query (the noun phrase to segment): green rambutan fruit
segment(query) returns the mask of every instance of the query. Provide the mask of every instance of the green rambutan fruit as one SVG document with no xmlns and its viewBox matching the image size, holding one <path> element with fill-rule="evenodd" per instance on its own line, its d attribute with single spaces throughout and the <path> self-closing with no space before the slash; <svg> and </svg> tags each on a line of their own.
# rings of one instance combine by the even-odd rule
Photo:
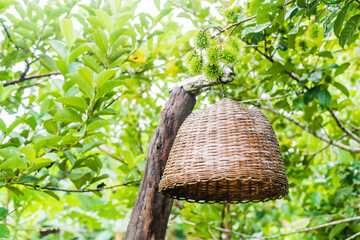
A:
<svg viewBox="0 0 360 240">
<path fill-rule="evenodd" d="M 207 32 L 205 32 L 201 30 L 194 36 L 194 41 L 195 47 L 201 50 L 206 49 L 209 47 L 210 43 L 210 34 Z"/>
<path fill-rule="evenodd" d="M 191 73 L 195 75 L 201 74 L 203 69 L 204 62 L 202 58 L 198 56 L 195 57 L 189 62 L 188 67 Z"/>
<path fill-rule="evenodd" d="M 234 50 L 235 50 L 237 54 L 240 52 L 240 47 L 241 49 L 240 45 L 241 47 L 240 41 L 237 37 L 233 36 L 231 36 L 226 40 L 225 45 L 225 47 L 230 47 Z"/>
<path fill-rule="evenodd" d="M 307 38 L 303 37 L 300 37 L 296 39 L 295 44 L 295 49 L 301 53 L 310 52 L 315 45 L 313 41 Z"/>
<path fill-rule="evenodd" d="M 222 69 L 219 64 L 214 64 L 208 63 L 204 68 L 204 72 L 206 77 L 210 79 L 218 79 L 222 74 Z"/>
<path fill-rule="evenodd" d="M 315 41 L 322 40 L 324 35 L 324 30 L 322 26 L 318 24 L 313 24 L 309 26 L 308 31 L 308 35 L 311 39 Z"/>
<path fill-rule="evenodd" d="M 224 63 L 227 64 L 233 64 L 237 61 L 238 51 L 232 47 L 228 46 L 225 46 L 221 54 L 221 57 Z"/>
<path fill-rule="evenodd" d="M 221 56 L 219 47 L 215 46 L 210 47 L 208 50 L 207 49 L 206 55 L 208 62 L 212 64 L 217 64 L 219 61 Z"/>
<path fill-rule="evenodd" d="M 188 65 L 189 63 L 190 65 L 191 60 L 196 57 L 198 56 L 195 52 L 191 51 L 192 52 L 188 52 L 185 56 L 184 62 Z"/>
</svg>

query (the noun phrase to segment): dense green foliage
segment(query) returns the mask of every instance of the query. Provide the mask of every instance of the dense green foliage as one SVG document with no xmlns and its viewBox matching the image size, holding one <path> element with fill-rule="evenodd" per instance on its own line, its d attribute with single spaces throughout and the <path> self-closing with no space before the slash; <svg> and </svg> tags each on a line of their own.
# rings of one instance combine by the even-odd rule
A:
<svg viewBox="0 0 360 240">
<path fill-rule="evenodd" d="M 121 239 L 126 228 L 145 165 L 146 149 L 171 85 L 185 78 L 204 73 L 209 78 L 218 79 L 224 64 L 234 68 L 235 80 L 224 87 L 228 97 L 248 103 L 263 108 L 278 136 L 290 185 L 290 195 L 281 200 L 263 203 L 251 203 L 240 205 L 203 205 L 176 201 L 169 222 L 168 239 L 238 239 L 244 234 L 258 237 L 274 235 L 360 215 L 359 191 L 360 183 L 360 138 L 357 132 L 360 128 L 359 62 L 360 54 L 359 28 L 360 14 L 358 1 L 285 0 L 269 1 L 262 0 L 242 1 L 154 1 L 158 13 L 150 14 L 143 12 L 143 2 L 114 0 L 104 1 L 47 0 L 44 5 L 38 1 L 21 1 L 1 0 L 0 5 L 0 19 L 2 30 L 0 53 L 0 218 L 0 238 L 25 239 Z M 315 230 L 288 235 L 282 239 L 344 239 L 360 232 L 359 221 L 349 221 Z M 220 86 L 199 95 L 197 107 L 201 108 L 220 99 Z M 184 32 L 179 19 L 185 19 L 197 30 Z M 226 233 L 221 229 L 228 229 L 234 233 Z"/>
</svg>

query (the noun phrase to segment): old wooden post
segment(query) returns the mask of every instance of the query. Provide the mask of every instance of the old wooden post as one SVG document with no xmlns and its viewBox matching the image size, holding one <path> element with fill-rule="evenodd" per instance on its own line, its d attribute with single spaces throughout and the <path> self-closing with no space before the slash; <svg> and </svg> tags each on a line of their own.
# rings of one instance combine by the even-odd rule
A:
<svg viewBox="0 0 360 240">
<path fill-rule="evenodd" d="M 202 88 L 232 81 L 232 72 L 229 68 L 225 68 L 221 81 L 208 79 L 202 75 L 189 79 L 180 84 L 180 86 L 173 89 L 163 111 L 160 113 L 159 124 L 152 136 L 148 149 L 144 174 L 126 233 L 125 240 L 161 240 L 165 238 L 168 221 L 172 206 L 173 200 L 165 197 L 158 192 L 158 186 L 165 167 L 168 156 L 178 130 L 185 119 L 191 112 L 196 102 L 195 96 Z"/>
</svg>

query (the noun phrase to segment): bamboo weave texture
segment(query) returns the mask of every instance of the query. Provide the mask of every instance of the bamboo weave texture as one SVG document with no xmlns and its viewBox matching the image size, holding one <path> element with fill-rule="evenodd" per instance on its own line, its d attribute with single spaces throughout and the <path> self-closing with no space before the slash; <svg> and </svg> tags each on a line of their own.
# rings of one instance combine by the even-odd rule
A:
<svg viewBox="0 0 360 240">
<path fill-rule="evenodd" d="M 170 153 L 159 187 L 159 191 L 168 197 L 192 202 L 209 203 L 240 203 L 266 201 L 281 198 L 288 194 L 288 183 L 282 158 L 275 132 L 267 118 L 256 108 L 248 109 L 234 101 L 225 98 L 207 109 L 193 111 L 183 123 L 178 132 Z"/>
</svg>

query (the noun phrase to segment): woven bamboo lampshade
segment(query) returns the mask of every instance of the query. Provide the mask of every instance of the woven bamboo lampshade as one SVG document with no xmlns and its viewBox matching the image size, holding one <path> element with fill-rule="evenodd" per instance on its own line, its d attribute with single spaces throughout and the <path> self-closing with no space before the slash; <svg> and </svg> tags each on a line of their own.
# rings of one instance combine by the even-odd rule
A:
<svg viewBox="0 0 360 240">
<path fill-rule="evenodd" d="M 283 162 L 275 132 L 267 118 L 257 108 L 249 109 L 233 101 L 226 98 L 205 110 L 197 110 L 191 113 L 180 127 L 170 153 L 159 187 L 159 191 L 168 197 L 192 202 L 209 203 L 240 203 L 266 201 L 281 198 L 288 194 L 288 183 Z"/>
</svg>

